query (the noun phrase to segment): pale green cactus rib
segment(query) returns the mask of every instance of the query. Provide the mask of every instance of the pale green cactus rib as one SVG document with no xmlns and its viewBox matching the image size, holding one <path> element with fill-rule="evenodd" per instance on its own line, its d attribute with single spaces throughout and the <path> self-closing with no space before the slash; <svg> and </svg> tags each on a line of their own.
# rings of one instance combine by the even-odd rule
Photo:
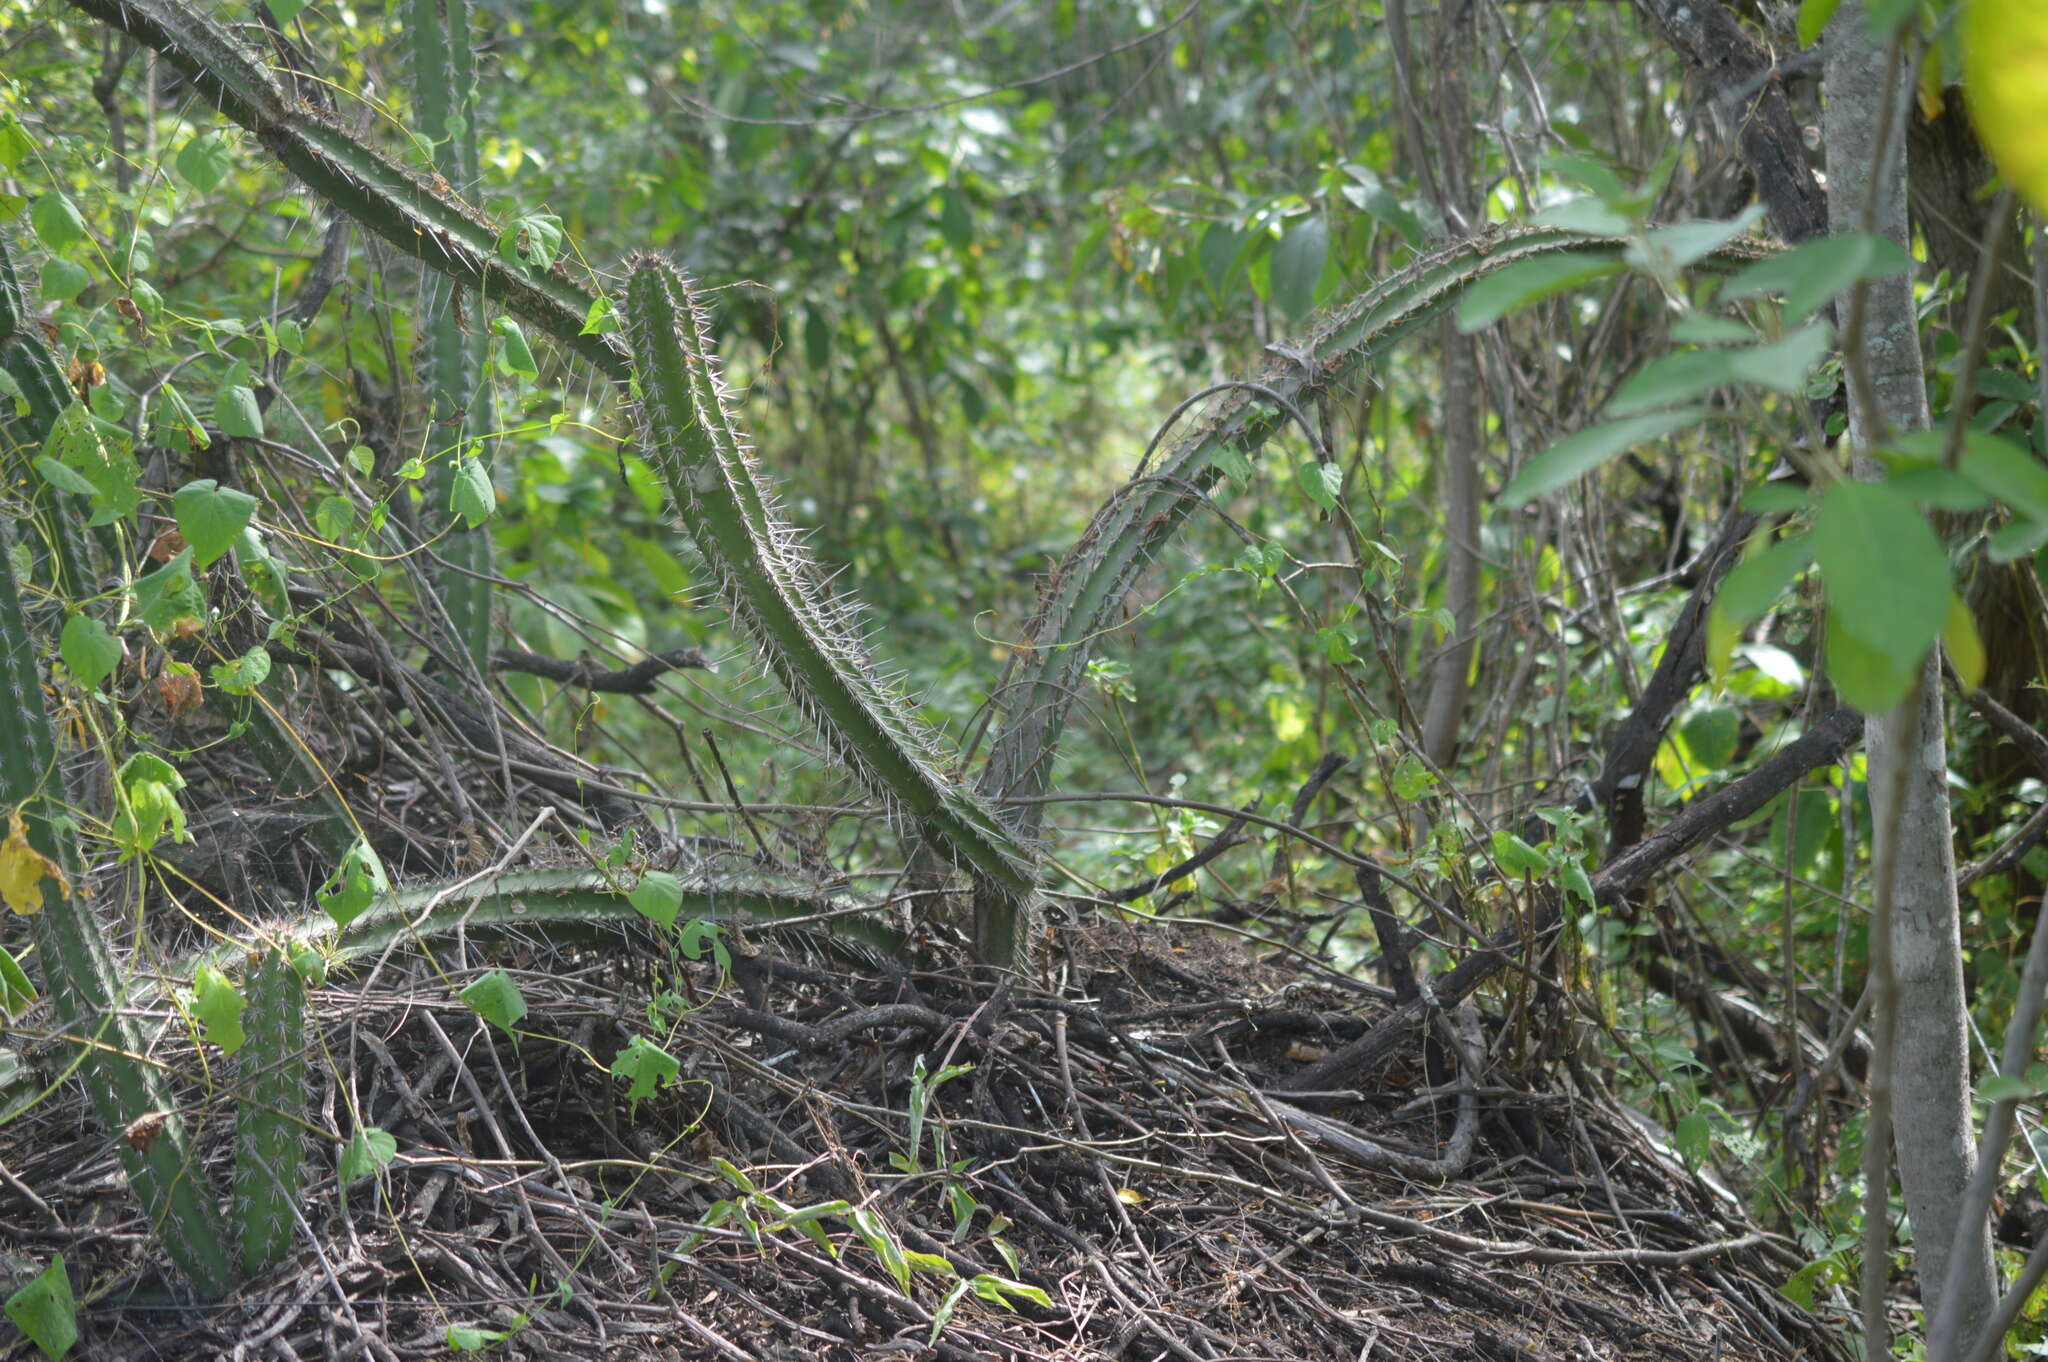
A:
<svg viewBox="0 0 2048 1362">
<path fill-rule="evenodd" d="M 616 381 L 630 375 L 630 361 L 616 336 L 581 334 L 595 297 L 557 268 L 538 270 L 510 264 L 496 251 L 501 229 L 461 201 L 356 139 L 331 114 L 290 98 L 244 46 L 215 23 L 176 0 L 72 0 L 76 7 L 164 55 L 221 113 L 253 132 L 261 144 L 315 193 L 405 253 L 559 340 Z"/>
<path fill-rule="evenodd" d="M 113 1137 L 127 1176 L 172 1259 L 200 1292 L 214 1297 L 229 1291 L 238 1278 L 220 1212 L 161 1072 L 142 1058 L 148 1046 L 139 1026 L 122 1008 L 117 974 L 100 925 L 93 918 L 61 798 L 56 796 L 55 735 L 45 706 L 33 640 L 13 577 L 7 527 L 0 521 L 0 733 L 0 817 L 19 811 L 32 846 L 63 874 L 41 879 L 42 909 L 32 919 L 45 987 L 59 1030 L 79 1043 L 78 1067 L 96 1112 Z M 134 1122 L 135 1139 L 125 1139 Z"/>
<path fill-rule="evenodd" d="M 831 598 L 791 527 L 781 516 L 726 401 L 706 318 L 685 277 L 664 259 L 648 255 L 633 263 L 626 291 L 625 319 L 641 389 L 641 419 L 648 455 L 665 478 L 681 520 L 702 553 L 735 619 L 836 756 L 903 821 L 914 824 L 936 849 L 975 877 L 978 897 L 1015 908 L 1030 897 L 1032 856 L 989 809 L 948 777 L 934 734 L 875 672 L 847 603 Z M 1007 966 L 1014 960 L 1015 940 L 992 939 L 982 945 L 985 963 Z"/>
<path fill-rule="evenodd" d="M 433 503 L 446 514 L 456 481 L 456 458 L 477 457 L 490 466 L 485 441 L 494 424 L 490 387 L 482 379 L 486 337 L 481 327 L 465 329 L 456 314 L 456 283 L 428 271 L 425 301 L 427 376 L 429 382 L 438 449 L 446 453 L 435 464 Z M 476 130 L 469 116 L 475 75 L 469 37 L 467 0 L 411 0 L 407 22 L 412 51 L 418 130 L 431 145 L 435 164 L 445 181 L 467 190 L 476 183 Z M 436 573 L 436 586 L 463 648 L 481 675 L 488 671 L 491 642 L 491 532 L 482 527 L 453 529 L 440 551 L 447 564 Z"/>
<path fill-rule="evenodd" d="M 1239 387 L 1213 398 L 1195 423 L 1145 479 L 1124 485 L 1111 495 L 1052 575 L 1022 636 L 1020 667 L 1000 700 L 1005 721 L 981 775 L 980 791 L 998 806 L 1044 794 L 1069 707 L 1084 688 L 1093 641 L 1113 625 L 1124 599 L 1154 558 L 1222 476 L 1215 457 L 1228 448 L 1250 458 L 1291 419 L 1279 403 Z M 1547 256 L 1618 252 L 1627 242 L 1549 228 L 1506 228 L 1477 236 L 1421 257 L 1322 317 L 1305 336 L 1255 378 L 1257 384 L 1297 408 L 1309 404 L 1311 388 L 1350 381 L 1369 368 L 1392 344 L 1444 313 L 1478 280 L 1520 262 Z M 1025 839 L 1036 836 L 1044 805 L 1020 801 L 1006 806 L 1006 820 Z M 1766 248 L 1737 241 L 1703 263 L 1710 267 L 1737 266 L 1759 259 Z"/>
<path fill-rule="evenodd" d="M 283 950 L 262 947 L 254 954 L 244 982 L 245 1008 L 242 1021 L 247 1040 L 240 1052 L 234 1185 L 231 1218 L 240 1236 L 241 1266 L 252 1277 L 282 1261 L 291 1248 L 296 1222 L 293 1206 L 300 1194 L 304 1157 L 306 1081 L 304 982 Z"/>
</svg>

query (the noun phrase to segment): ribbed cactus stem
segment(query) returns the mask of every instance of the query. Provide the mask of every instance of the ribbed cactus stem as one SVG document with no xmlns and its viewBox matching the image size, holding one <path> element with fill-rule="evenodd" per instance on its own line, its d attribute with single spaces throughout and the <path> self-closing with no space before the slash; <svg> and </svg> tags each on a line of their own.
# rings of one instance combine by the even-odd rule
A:
<svg viewBox="0 0 2048 1362">
<path fill-rule="evenodd" d="M 57 1028 L 80 1048 L 79 1071 L 98 1115 L 113 1136 L 129 1181 L 173 1260 L 201 1293 L 223 1295 L 238 1279 L 220 1213 L 160 1070 L 141 1058 L 150 1049 L 139 1027 L 123 1009 L 117 975 L 102 928 L 93 918 L 59 789 L 55 736 L 45 707 L 32 637 L 11 569 L 11 531 L 0 520 L 0 733 L 0 809 L 21 813 L 31 845 L 60 873 L 41 878 L 42 908 L 34 916 L 34 932 L 44 976 L 44 992 L 56 1014 Z"/>
<path fill-rule="evenodd" d="M 304 983 L 284 950 L 264 945 L 254 955 L 243 987 L 247 1006 L 241 1019 L 248 1040 L 239 1052 L 240 1074 L 232 1218 L 239 1233 L 243 1271 L 254 1276 L 281 1261 L 290 1250 L 296 1223 L 294 1204 L 299 1197 L 304 1154 L 306 1083 Z"/>
<path fill-rule="evenodd" d="M 435 431 L 434 505 L 446 514 L 455 483 L 457 460 L 476 457 L 489 467 L 488 435 L 494 426 L 490 386 L 482 380 L 486 338 L 481 324 L 465 327 L 457 313 L 456 282 L 431 270 L 426 274 L 424 347 Z M 432 147 L 435 166 L 445 183 L 470 192 L 476 181 L 476 130 L 469 117 L 475 80 L 466 0 L 410 0 L 406 22 L 412 53 L 417 129 Z M 481 675 L 487 671 L 491 642 L 491 531 L 482 527 L 452 529 L 440 553 L 448 565 L 437 573 L 436 586 L 462 644 Z"/>
<path fill-rule="evenodd" d="M 642 256 L 631 268 L 626 295 L 626 324 L 641 390 L 641 423 L 648 455 L 667 483 L 679 517 L 704 558 L 734 619 L 833 753 L 902 821 L 914 825 L 942 855 L 968 870 L 977 885 L 977 947 L 986 963 L 1008 967 L 1017 959 L 1019 910 L 1032 897 L 1032 856 L 990 809 L 950 779 L 934 733 L 878 674 L 860 638 L 853 606 L 829 594 L 793 529 L 781 516 L 726 398 L 709 332 L 709 320 L 683 275 L 659 256 Z"/>
<path fill-rule="evenodd" d="M 1211 400 L 1191 429 L 1143 479 L 1117 488 L 1052 575 L 1024 635 L 1019 668 L 1003 699 L 1004 722 L 980 781 L 982 795 L 998 804 L 1044 793 L 1067 715 L 1074 698 L 1084 693 L 1093 641 L 1110 630 L 1135 582 L 1222 476 L 1217 457 L 1228 450 L 1249 459 L 1291 419 L 1287 410 L 1310 406 L 1311 389 L 1355 381 L 1398 340 L 1442 315 L 1478 280 L 1522 261 L 1555 256 L 1618 252 L 1627 242 L 1552 228 L 1514 228 L 1474 236 L 1416 260 L 1328 313 L 1256 377 L 1256 384 L 1241 384 Z M 1766 252 L 1752 243 L 1724 245 L 1702 264 L 1725 268 L 1750 263 Z M 1036 836 L 1044 805 L 1026 801 L 1010 805 L 1007 821 L 1024 838 Z"/>
</svg>

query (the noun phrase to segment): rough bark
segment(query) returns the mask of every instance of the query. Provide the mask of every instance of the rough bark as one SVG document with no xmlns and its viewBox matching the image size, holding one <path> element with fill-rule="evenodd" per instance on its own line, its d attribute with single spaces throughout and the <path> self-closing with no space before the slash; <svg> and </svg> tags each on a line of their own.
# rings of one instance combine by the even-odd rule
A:
<svg viewBox="0 0 2048 1362">
<path fill-rule="evenodd" d="M 1718 0 L 1637 0 L 1640 5 L 1708 87 L 1723 116 L 1735 122 L 1738 153 L 1751 172 L 1781 238 L 1798 243 L 1826 233 L 1829 206 L 1809 165 L 1803 132 L 1785 93 L 1785 75 L 1768 51 L 1747 32 L 1732 12 Z"/>
<path fill-rule="evenodd" d="M 1891 898 L 1896 1021 L 1892 1066 L 1895 1152 L 1914 1237 L 1922 1303 L 1931 1318 L 1945 1279 L 1960 1293 L 1964 1336 L 1972 1336 L 1990 1312 L 1995 1293 L 1988 1222 L 1964 1235 L 1966 1261 L 1957 1277 L 1947 1278 L 1962 1197 L 1974 1165 L 1964 993 L 1947 787 L 1944 701 L 1937 657 L 1929 657 L 1914 698 L 1872 721 L 1865 732 L 1871 789 L 1889 789 L 1903 765 Z M 1905 124 L 1912 100 L 1907 69 L 1870 40 L 1861 5 L 1845 5 L 1828 31 L 1826 138 L 1830 216 L 1838 224 L 1858 223 L 1907 245 Z M 1863 451 L 1891 431 L 1925 428 L 1930 420 L 1910 279 L 1902 275 L 1869 287 L 1857 362 L 1850 365 L 1851 444 Z M 1880 476 L 1874 461 L 1858 457 L 1858 476 Z M 1887 819 L 1879 818 L 1877 836 L 1887 837 Z"/>
</svg>

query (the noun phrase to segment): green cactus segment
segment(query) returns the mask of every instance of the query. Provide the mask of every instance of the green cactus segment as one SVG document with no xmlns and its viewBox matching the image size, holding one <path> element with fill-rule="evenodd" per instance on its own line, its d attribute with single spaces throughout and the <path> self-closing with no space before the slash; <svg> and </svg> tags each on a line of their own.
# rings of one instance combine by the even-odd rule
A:
<svg viewBox="0 0 2048 1362">
<path fill-rule="evenodd" d="M 173 973 L 189 979 L 203 964 L 225 969 L 252 948 L 273 947 L 288 956 L 308 946 L 336 968 L 399 944 L 450 934 L 459 927 L 468 934 L 526 933 L 557 938 L 588 934 L 647 921 L 629 902 L 630 879 L 610 878 L 588 870 L 521 871 L 490 877 L 462 887 L 430 885 L 379 895 L 363 913 L 338 932 L 327 915 L 318 912 L 266 932 L 260 942 L 219 945 L 179 963 Z M 899 956 L 904 944 L 899 935 L 859 915 L 859 904 L 778 884 L 761 877 L 739 876 L 712 880 L 684 881 L 677 921 L 741 922 L 764 926 L 829 914 L 819 931 L 885 957 Z"/>
<path fill-rule="evenodd" d="M 115 968 L 99 924 L 92 918 L 59 790 L 55 738 L 44 702 L 33 643 L 12 572 L 9 531 L 0 521 L 0 733 L 0 814 L 20 813 L 30 842 L 51 871 L 40 882 L 43 905 L 32 921 L 48 997 L 59 1029 L 79 1042 L 78 1066 L 98 1116 L 117 1139 L 117 1150 L 129 1180 L 173 1260 L 201 1293 L 215 1297 L 231 1289 L 237 1278 L 220 1213 L 160 1071 L 140 1057 L 149 1049 L 138 1025 L 122 1009 Z"/>
<path fill-rule="evenodd" d="M 58 419 L 73 400 L 59 361 L 46 342 L 31 301 L 32 295 L 7 230 L 0 228 L 0 364 L 18 386 L 26 410 L 17 416 L 13 401 L 0 396 L 0 427 L 10 430 L 18 447 L 16 454 L 25 467 L 34 457 Z M 74 504 L 45 490 L 45 500 L 56 509 L 46 518 L 60 586 L 74 598 L 83 594 L 88 579 L 78 556 L 88 537 Z M 29 487 L 43 488 L 45 480 L 38 474 L 24 479 Z"/>
<path fill-rule="evenodd" d="M 241 1238 L 241 1268 L 252 1277 L 284 1260 L 293 1240 L 304 1158 L 306 1083 L 304 982 L 283 950 L 262 948 L 256 955 L 243 985 L 247 1004 L 242 1020 L 248 1041 L 239 1053 L 240 1077 L 232 1218 Z"/>
<path fill-rule="evenodd" d="M 1147 477 L 1122 486 L 1112 495 L 1059 566 L 1023 634 L 1021 666 L 1002 699 L 1005 722 L 980 780 L 982 794 L 999 805 L 1045 793 L 1065 720 L 1074 697 L 1083 693 L 1093 641 L 1114 625 L 1124 599 L 1153 559 L 1223 476 L 1218 461 L 1250 458 L 1292 418 L 1272 398 L 1239 387 L 1218 396 Z M 1296 409 L 1312 405 L 1312 389 L 1354 381 L 1402 338 L 1444 314 L 1474 283 L 1520 262 L 1541 258 L 1614 252 L 1628 244 L 1620 238 L 1594 237 L 1552 228 L 1500 229 L 1421 257 L 1333 311 L 1254 380 Z M 1006 810 L 1009 825 L 1024 838 L 1036 836 L 1043 805 L 1014 802 Z M 1705 266 L 1738 266 L 1760 258 L 1760 247 L 1739 242 L 1723 248 Z"/>
<path fill-rule="evenodd" d="M 727 404 L 704 314 L 684 277 L 669 262 L 649 255 L 634 263 L 627 287 L 626 323 L 641 388 L 641 420 L 648 452 L 668 483 L 680 518 L 711 568 L 735 619 L 838 758 L 903 821 L 915 824 L 938 850 L 973 874 L 980 893 L 1014 905 L 1029 899 L 1032 857 L 987 807 L 947 777 L 935 735 L 879 676 L 858 636 L 855 611 L 830 595 L 777 509 Z M 996 945 L 988 962 L 1008 965 L 1011 947 Z"/>
<path fill-rule="evenodd" d="M 30 291 L 7 231 L 0 229 L 0 367 L 4 367 L 19 388 L 27 408 L 23 421 L 26 444 L 40 444 L 59 414 L 70 404 L 71 396 L 60 365 L 44 343 L 30 299 Z M 13 404 L 8 402 L 3 413 L 7 424 L 15 423 Z"/>
<path fill-rule="evenodd" d="M 556 267 L 534 268 L 512 262 L 498 252 L 501 229 L 463 203 L 453 190 L 434 185 L 355 139 L 328 113 L 288 97 L 257 59 L 218 25 L 175 0 L 73 0 L 77 8 L 164 55 L 219 111 L 252 132 L 263 146 L 310 189 L 400 250 L 561 341 L 615 380 L 626 380 L 631 365 L 617 337 L 581 334 L 595 298 Z"/>
<path fill-rule="evenodd" d="M 494 424 L 490 388 L 482 379 L 485 337 L 483 327 L 465 328 L 456 315 L 455 282 L 429 271 L 425 300 L 427 375 L 432 393 L 436 453 L 433 500 L 438 511 L 449 514 L 456 485 L 458 460 L 478 459 L 489 468 L 485 441 Z M 412 49 L 418 130 L 432 147 L 436 168 L 446 182 L 467 187 L 476 183 L 476 134 L 472 117 L 474 71 L 467 0 L 411 0 L 407 24 Z M 453 530 L 440 552 L 447 564 L 437 574 L 437 587 L 462 646 L 481 674 L 487 671 L 491 642 L 491 531 L 476 527 Z"/>
</svg>

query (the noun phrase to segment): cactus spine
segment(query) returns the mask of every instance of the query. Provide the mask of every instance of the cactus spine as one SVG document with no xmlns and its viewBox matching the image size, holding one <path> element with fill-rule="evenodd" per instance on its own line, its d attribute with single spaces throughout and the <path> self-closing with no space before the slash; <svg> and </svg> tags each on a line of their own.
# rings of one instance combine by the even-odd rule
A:
<svg viewBox="0 0 2048 1362">
<path fill-rule="evenodd" d="M 978 947 L 985 963 L 1008 967 L 1016 961 L 1017 910 L 1031 898 L 1031 856 L 990 809 L 947 777 L 933 733 L 880 677 L 859 638 L 854 610 L 829 594 L 778 508 L 726 400 L 705 313 L 682 274 L 660 257 L 644 256 L 633 264 L 626 292 L 626 322 L 641 389 L 641 422 L 649 456 L 666 480 L 679 517 L 706 560 L 734 618 L 835 755 L 903 821 L 914 824 L 942 854 L 969 871 L 976 882 Z"/>
</svg>

